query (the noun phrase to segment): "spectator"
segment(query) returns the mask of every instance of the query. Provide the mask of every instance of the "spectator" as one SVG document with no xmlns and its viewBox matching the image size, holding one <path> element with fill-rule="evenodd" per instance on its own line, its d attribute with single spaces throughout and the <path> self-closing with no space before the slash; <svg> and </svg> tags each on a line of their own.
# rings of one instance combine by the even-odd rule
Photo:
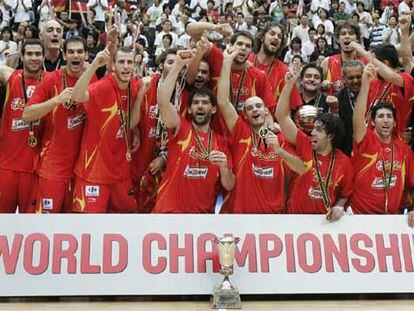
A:
<svg viewBox="0 0 414 311">
<path fill-rule="evenodd" d="M 303 59 L 306 59 L 306 55 L 302 53 L 302 49 L 301 51 L 302 46 L 302 42 L 300 38 L 296 37 L 295 37 L 291 40 L 290 47 L 290 48 L 285 55 L 284 59 L 284 63 L 289 66 L 292 64 L 292 60 L 295 55 L 297 55 L 301 56 L 303 62 Z"/>
<path fill-rule="evenodd" d="M 14 17 L 14 21 L 13 30 L 16 31 L 21 23 L 24 22 L 28 23 L 30 20 L 30 11 L 33 15 L 33 12 L 31 11 L 32 7 L 32 3 L 31 0 L 16 0 L 16 5 L 14 9 L 15 16 Z"/>
<path fill-rule="evenodd" d="M 89 0 L 86 6 L 90 9 L 94 9 L 95 11 L 95 16 L 94 20 L 96 24 L 96 26 L 101 32 L 105 32 L 105 12 L 108 8 L 108 1 L 106 0 Z"/>
<path fill-rule="evenodd" d="M 11 40 L 11 29 L 9 28 L 5 28 L 1 31 L 0 50 L 0 63 L 1 65 L 5 65 L 7 61 L 8 56 L 17 52 L 17 46 L 16 42 L 12 41 Z"/>
<path fill-rule="evenodd" d="M 372 50 L 380 46 L 383 42 L 383 34 L 386 28 L 384 25 L 380 24 L 379 20 L 379 15 L 375 13 L 372 16 L 373 21 L 373 25 L 370 31 L 370 49 Z"/>
</svg>

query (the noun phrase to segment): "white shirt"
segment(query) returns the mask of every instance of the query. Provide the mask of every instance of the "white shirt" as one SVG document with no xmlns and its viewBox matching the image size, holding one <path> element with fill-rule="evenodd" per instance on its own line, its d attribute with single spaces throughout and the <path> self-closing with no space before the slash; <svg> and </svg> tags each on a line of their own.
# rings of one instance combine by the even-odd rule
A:
<svg viewBox="0 0 414 311">
<path fill-rule="evenodd" d="M 411 10 L 409 6 L 403 1 L 398 5 L 398 14 L 400 17 L 403 12 L 410 14 L 411 14 Z"/>
<path fill-rule="evenodd" d="M 329 11 L 330 7 L 330 0 L 312 0 L 311 5 L 311 11 L 313 12 L 318 10 L 318 8 L 323 8 Z"/>
<path fill-rule="evenodd" d="M 160 4 L 157 8 L 155 5 L 153 5 L 147 10 L 147 14 L 149 19 L 149 28 L 155 28 L 156 26 L 156 22 L 163 12 L 162 6 Z"/>
<path fill-rule="evenodd" d="M 318 22 L 315 26 L 316 29 L 319 24 L 323 24 L 324 24 L 325 28 L 325 37 L 327 40 L 328 45 L 331 45 L 332 43 L 332 37 L 334 32 L 334 28 L 333 24 L 331 20 L 326 19 L 323 23 L 322 20 L 319 20 L 319 23 Z M 329 32 L 332 34 L 327 34 Z"/>
<path fill-rule="evenodd" d="M 17 8 L 15 10 L 15 23 L 19 23 L 30 20 L 30 16 L 29 13 L 31 9 L 32 8 L 32 4 L 31 0 L 22 0 L 18 0 L 17 4 Z M 25 10 L 22 4 L 22 1 L 23 1 L 24 4 L 29 11 L 27 13 Z"/>
<path fill-rule="evenodd" d="M 92 7 L 96 5 L 98 5 L 97 6 L 93 8 L 96 13 L 95 17 L 95 21 L 105 22 L 105 12 L 102 6 L 108 7 L 108 1 L 106 0 L 89 0 L 87 4 L 87 7 Z"/>
<path fill-rule="evenodd" d="M 1 54 L 0 55 L 0 64 L 2 65 L 6 65 L 7 58 L 6 54 L 15 54 L 17 51 L 17 45 L 15 42 L 11 41 L 7 42 L 9 43 L 5 43 L 3 40 L 0 40 L 0 51 L 2 51 L 3 51 Z M 4 51 L 2 50 L 5 48 L 6 44 L 10 45 L 9 46 L 9 48 L 5 50 Z"/>
<path fill-rule="evenodd" d="M 370 13 L 364 11 L 360 13 L 358 13 L 358 14 L 360 18 L 361 30 L 361 37 L 364 38 L 369 38 L 369 30 L 373 23 Z"/>
<path fill-rule="evenodd" d="M 192 15 L 193 18 L 198 18 L 199 16 L 200 11 L 200 7 L 205 10 L 207 10 L 207 0 L 191 0 L 190 5 L 190 9 L 194 10 L 193 9 L 197 6 L 198 3 L 200 5 L 195 11 Z"/>
<path fill-rule="evenodd" d="M 302 51 L 301 49 L 302 54 L 305 54 L 307 58 L 303 61 L 308 62 L 309 62 L 310 58 L 310 56 L 315 50 L 316 45 L 312 42 L 310 41 L 306 41 L 302 46 Z"/>
<path fill-rule="evenodd" d="M 166 32 L 162 31 L 161 30 L 156 36 L 154 44 L 157 48 L 158 47 L 162 46 L 162 39 Z M 177 34 L 171 31 L 169 33 L 172 37 L 173 41 L 172 42 L 171 47 L 175 47 L 176 46 L 178 42 L 178 38 Z"/>
<path fill-rule="evenodd" d="M 292 38 L 297 37 L 301 39 L 303 44 L 308 41 L 309 41 L 309 36 L 308 32 L 309 30 L 309 26 L 304 27 L 303 25 L 299 25 L 295 27 L 294 26 L 292 33 Z"/>
<path fill-rule="evenodd" d="M 191 47 L 191 37 L 186 33 L 184 33 L 184 34 L 180 36 L 178 41 L 177 46 L 182 48 L 187 49 Z"/>
</svg>

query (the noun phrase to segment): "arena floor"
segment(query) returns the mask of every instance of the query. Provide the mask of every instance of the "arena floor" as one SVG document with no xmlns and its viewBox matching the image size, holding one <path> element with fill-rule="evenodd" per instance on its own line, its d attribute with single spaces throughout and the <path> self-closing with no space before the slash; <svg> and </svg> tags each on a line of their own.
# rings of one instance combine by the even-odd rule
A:
<svg viewBox="0 0 414 311">
<path fill-rule="evenodd" d="M 25 299 L 11 299 L 5 303 L 4 299 L 0 304 L 0 310 L 14 310 L 46 311 L 53 310 L 64 311 L 68 310 L 75 311 L 81 311 L 85 310 L 92 311 L 156 311 L 160 310 L 164 311 L 189 310 L 194 311 L 211 310 L 208 300 L 198 301 L 148 301 L 132 299 L 128 301 L 91 301 L 87 298 L 71 299 L 64 298 L 59 301 L 24 301 Z M 259 311 L 272 310 L 289 311 L 293 310 L 297 311 L 322 310 L 338 310 L 342 311 L 361 310 L 367 311 L 372 310 L 396 310 L 400 311 L 409 310 L 414 310 L 414 301 L 411 299 L 388 299 L 384 300 L 380 299 L 358 300 L 334 300 L 331 298 L 328 300 L 291 300 L 287 301 L 279 300 L 255 301 L 250 300 L 243 302 L 243 310 Z"/>
</svg>

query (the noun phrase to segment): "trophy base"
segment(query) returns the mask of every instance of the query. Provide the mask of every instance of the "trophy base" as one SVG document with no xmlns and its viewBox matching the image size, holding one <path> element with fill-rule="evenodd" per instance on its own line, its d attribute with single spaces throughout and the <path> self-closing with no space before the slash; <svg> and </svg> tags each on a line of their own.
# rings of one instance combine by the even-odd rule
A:
<svg viewBox="0 0 414 311">
<path fill-rule="evenodd" d="M 212 309 L 240 309 L 242 308 L 240 295 L 238 290 L 232 286 L 230 282 L 227 277 L 226 277 L 222 284 L 218 287 L 215 290 L 211 297 L 211 305 Z"/>
</svg>

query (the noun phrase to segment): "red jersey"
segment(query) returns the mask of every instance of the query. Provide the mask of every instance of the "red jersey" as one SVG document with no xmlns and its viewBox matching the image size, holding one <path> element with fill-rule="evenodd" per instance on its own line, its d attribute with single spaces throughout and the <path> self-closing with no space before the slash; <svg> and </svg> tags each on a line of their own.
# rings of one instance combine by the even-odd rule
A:
<svg viewBox="0 0 414 311">
<path fill-rule="evenodd" d="M 85 115 L 80 105 L 68 104 L 60 104 L 45 116 L 43 117 L 44 127 L 44 132 L 42 138 L 41 150 L 39 162 L 37 169 L 38 174 L 43 177 L 54 180 L 63 181 L 69 180 L 73 174 L 73 170 L 78 154 Z M 66 73 L 66 69 L 59 69 L 50 73 L 48 77 L 44 78 L 37 88 L 30 101 L 29 105 L 42 103 L 58 95 L 67 87 L 73 87 L 79 78 L 70 76 Z M 94 76 L 92 83 L 98 79 Z"/>
<path fill-rule="evenodd" d="M 219 166 L 211 163 L 207 157 L 208 151 L 217 150 L 224 152 L 227 156 L 229 169 L 233 168 L 226 141 L 222 137 L 211 130 L 207 133 L 203 133 L 196 130 L 190 122 L 181 116 L 181 124 L 176 130 L 174 134 L 169 136 L 167 168 L 162 180 L 158 194 L 156 204 L 153 210 L 154 213 L 214 213 L 215 204 L 217 193 L 217 189 L 220 183 Z M 211 149 L 207 148 L 210 144 Z"/>
<path fill-rule="evenodd" d="M 341 90 L 341 86 L 345 85 L 342 79 L 342 69 L 343 61 L 341 57 L 341 53 L 339 53 L 328 57 L 328 71 L 326 76 L 325 79 L 333 83 L 333 87 L 329 88 L 328 94 L 331 95 Z M 364 64 L 368 64 L 367 63 L 366 59 L 361 57 L 356 59 Z"/>
<path fill-rule="evenodd" d="M 380 142 L 374 131 L 367 129 L 367 133 L 362 141 L 359 145 L 354 144 L 353 157 L 353 164 L 356 173 L 354 183 L 354 191 L 350 199 L 350 204 L 354 212 L 358 214 L 396 214 L 400 205 L 403 191 L 408 180 L 409 186 L 413 185 L 412 180 L 407 179 L 412 172 L 409 171 L 412 166 L 412 155 L 407 144 L 397 139 L 393 140 L 392 144 L 385 144 Z M 389 184 L 388 197 L 388 206 L 387 211 L 385 208 L 387 183 Z M 387 177 L 392 169 L 391 178 Z M 385 165 L 385 175 L 383 168 Z"/>
<path fill-rule="evenodd" d="M 287 169 L 277 153 L 271 148 L 266 147 L 260 138 L 244 120 L 240 115 L 234 130 L 229 139 L 234 163 L 236 178 L 237 181 L 234 189 L 227 196 L 223 204 L 222 213 L 247 213 L 260 214 L 281 213 L 285 213 L 285 177 Z"/>
<path fill-rule="evenodd" d="M 231 100 L 239 114 L 243 111 L 245 101 L 252 96 L 258 96 L 263 99 L 266 107 L 270 110 L 273 116 L 276 106 L 276 102 L 273 96 L 272 89 L 266 75 L 259 69 L 253 66 L 246 66 L 246 68 L 242 70 L 231 69 Z M 217 82 L 220 76 L 223 60 L 223 53 L 219 48 L 213 45 L 207 57 L 207 59 L 210 65 L 211 83 L 213 90 L 216 90 Z M 212 126 L 220 132 L 227 132 L 227 127 L 219 110 L 218 112 L 213 120 Z"/>
<path fill-rule="evenodd" d="M 22 172 L 32 172 L 34 171 L 39 151 L 39 142 L 35 148 L 28 145 L 29 133 L 29 122 L 24 121 L 22 117 L 25 105 L 22 81 L 23 74 L 23 70 L 16 70 L 10 76 L 6 84 L 6 94 L 0 126 L 0 168 Z M 24 77 L 27 98 L 30 99 L 34 91 L 39 83 L 40 79 Z M 34 134 L 39 140 L 39 120 L 33 122 L 34 128 Z M 46 73 L 41 73 L 46 78 Z"/>
<path fill-rule="evenodd" d="M 298 155 L 304 162 L 307 168 L 306 172 L 295 179 L 288 204 L 288 212 L 291 214 L 325 214 L 327 211 L 324 204 L 323 195 L 314 161 L 314 154 L 310 138 L 299 129 L 297 137 L 296 150 Z M 333 167 L 328 188 L 328 193 L 331 203 L 331 207 L 335 206 L 339 196 L 348 197 L 351 195 L 353 189 L 352 185 L 353 173 L 352 166 L 349 158 L 338 149 L 335 150 Z M 317 157 L 320 174 L 323 184 L 326 184 L 326 180 L 328 176 L 328 172 L 331 165 L 331 155 L 324 156 L 318 155 Z"/>
<path fill-rule="evenodd" d="M 263 65 L 258 62 L 257 54 L 253 54 L 249 56 L 249 60 L 256 67 L 264 73 L 265 73 L 271 86 L 273 95 L 276 103 L 278 103 L 281 92 L 285 84 L 285 77 L 289 69 L 282 61 L 275 57 L 271 64 Z M 294 85 L 290 98 L 290 109 L 295 110 L 299 106 L 303 105 L 299 91 L 296 85 Z"/>
<path fill-rule="evenodd" d="M 130 178 L 130 166 L 126 159 L 126 151 L 127 151 L 124 128 L 121 119 L 121 108 L 124 116 L 127 111 L 128 89 L 119 89 L 117 83 L 113 74 L 105 77 L 99 81 L 89 86 L 89 102 L 84 105 L 87 121 L 85 122 L 81 145 L 80 153 L 75 168 L 75 174 L 86 181 L 103 184 L 109 184 L 124 181 Z M 131 94 L 130 103 L 132 109 L 138 92 L 140 81 L 133 78 L 130 83 Z"/>
<path fill-rule="evenodd" d="M 391 84 L 381 79 L 376 78 L 371 81 L 368 99 L 368 110 L 375 101 L 381 99 L 381 101 L 389 103 L 396 108 L 397 120 L 396 128 L 399 135 L 401 136 L 406 130 L 409 125 L 414 101 L 414 79 L 409 73 L 399 73 L 403 80 L 404 86 L 400 88 L 400 87 Z"/>
</svg>

